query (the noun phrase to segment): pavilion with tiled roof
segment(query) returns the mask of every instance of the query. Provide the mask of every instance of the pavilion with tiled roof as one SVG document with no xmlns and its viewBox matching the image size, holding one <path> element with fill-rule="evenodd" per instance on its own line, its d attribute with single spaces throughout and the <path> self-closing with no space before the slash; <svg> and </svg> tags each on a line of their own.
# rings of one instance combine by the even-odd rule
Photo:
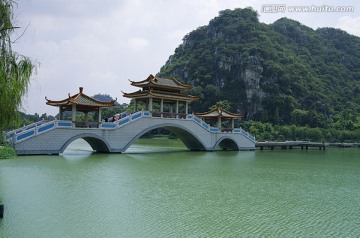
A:
<svg viewBox="0 0 360 238">
<path fill-rule="evenodd" d="M 63 118 L 63 112 L 68 111 L 72 111 L 72 121 L 75 122 L 76 120 L 76 112 L 83 112 L 85 115 L 85 122 L 87 123 L 88 112 L 98 112 L 98 122 L 101 122 L 101 109 L 103 108 L 115 106 L 116 99 L 112 101 L 108 102 L 101 101 L 91 97 L 83 93 L 83 87 L 79 87 L 79 92 L 71 97 L 68 93 L 68 98 L 58 101 L 49 100 L 45 97 L 47 105 L 55 106 L 59 107 L 59 119 L 62 120 Z"/>
<path fill-rule="evenodd" d="M 143 88 L 138 91 L 131 93 L 123 93 L 123 96 L 134 100 L 135 111 L 137 111 L 138 103 L 143 101 L 146 105 L 146 109 L 152 112 L 153 116 L 157 116 L 155 110 L 154 103 L 159 103 L 158 115 L 161 117 L 167 116 L 172 117 L 179 117 L 180 114 L 188 114 L 188 104 L 193 101 L 198 99 L 198 97 L 186 94 L 181 91 L 184 90 L 190 89 L 193 87 L 191 85 L 187 85 L 180 82 L 174 78 L 166 78 L 156 77 L 150 74 L 147 79 L 138 82 L 130 81 L 132 86 Z M 182 112 L 180 112 L 180 105 L 184 105 Z M 166 113 L 165 109 L 167 105 L 168 110 Z M 173 111 L 175 108 L 175 112 Z"/>
<path fill-rule="evenodd" d="M 238 114 L 232 113 L 224 109 L 218 104 L 217 107 L 212 110 L 209 111 L 204 113 L 194 113 L 196 116 L 200 118 L 206 120 L 204 119 L 213 120 L 217 120 L 217 127 L 221 128 L 221 124 L 223 120 L 231 120 L 231 128 L 234 128 L 234 121 L 235 119 L 239 119 L 244 117 L 244 114 Z"/>
</svg>

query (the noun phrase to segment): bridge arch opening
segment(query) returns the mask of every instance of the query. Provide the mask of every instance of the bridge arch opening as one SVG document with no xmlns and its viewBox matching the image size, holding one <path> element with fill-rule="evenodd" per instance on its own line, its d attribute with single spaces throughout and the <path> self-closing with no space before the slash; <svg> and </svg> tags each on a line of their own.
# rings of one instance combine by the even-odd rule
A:
<svg viewBox="0 0 360 238">
<path fill-rule="evenodd" d="M 177 138 L 184 144 L 184 149 L 186 148 L 185 147 L 190 150 L 199 151 L 206 150 L 204 145 L 199 138 L 187 129 L 182 127 L 178 125 L 168 124 L 162 124 L 156 126 L 150 127 L 145 131 L 143 131 L 133 138 L 124 149 L 125 151 L 132 145 L 140 138 L 144 138 L 143 136 L 147 137 L 146 135 L 155 130 L 162 129 L 171 133 L 170 137 Z"/>
<path fill-rule="evenodd" d="M 91 150 L 101 153 L 109 153 L 110 151 L 110 147 L 108 143 L 102 138 L 96 135 L 92 134 L 80 134 L 69 139 L 62 147 L 60 151 L 60 153 L 63 153 L 69 145 L 73 142 L 77 140 L 82 139 L 93 149 Z"/>
<path fill-rule="evenodd" d="M 228 138 L 224 137 L 226 138 L 221 138 L 216 144 L 215 148 L 218 147 L 223 150 L 239 150 L 239 146 L 237 144 L 233 139 L 229 138 Z"/>
</svg>

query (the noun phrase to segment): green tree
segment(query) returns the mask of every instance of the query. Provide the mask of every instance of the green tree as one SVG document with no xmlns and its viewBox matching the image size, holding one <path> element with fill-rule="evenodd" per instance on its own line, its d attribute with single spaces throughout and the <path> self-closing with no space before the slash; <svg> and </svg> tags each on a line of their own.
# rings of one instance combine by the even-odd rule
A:
<svg viewBox="0 0 360 238">
<path fill-rule="evenodd" d="M 306 119 L 308 115 L 308 112 L 304 110 L 298 109 L 294 109 L 291 113 L 291 119 L 292 123 L 298 126 L 302 126 L 306 124 Z"/>
<path fill-rule="evenodd" d="M 228 100 L 231 106 L 231 110 L 245 112 L 246 118 L 271 123 L 275 126 L 294 125 L 300 127 L 304 127 L 329 129 L 334 127 L 338 130 L 355 130 L 360 128 L 360 93 L 360 38 L 349 34 L 341 30 L 330 28 L 311 29 L 294 20 L 283 18 L 271 24 L 260 23 L 256 12 L 250 9 L 222 10 L 217 17 L 211 20 L 208 25 L 200 27 L 186 35 L 183 41 L 159 72 L 160 77 L 174 77 L 195 87 L 188 93 L 199 96 L 199 100 L 191 103 L 190 107 L 197 112 L 205 111 L 212 105 L 221 100 Z M 345 116 L 342 111 L 348 111 Z M 309 136 L 299 134 L 295 136 Z"/>
<path fill-rule="evenodd" d="M 2 131 L 15 121 L 19 121 L 19 114 L 18 112 L 21 105 L 21 99 L 27 92 L 30 79 L 35 67 L 29 58 L 22 55 L 12 50 L 12 43 L 11 36 L 18 27 L 13 25 L 14 17 L 13 13 L 16 2 L 12 0 L 0 0 L 0 113 L 0 130 L 2 135 Z"/>
<path fill-rule="evenodd" d="M 279 125 L 280 121 L 279 111 L 279 107 L 276 107 L 274 115 L 274 121 L 276 125 Z"/>
<path fill-rule="evenodd" d="M 218 104 L 222 109 L 229 110 L 227 111 L 231 110 L 231 106 L 229 101 L 227 100 L 221 100 L 219 101 L 215 104 L 210 107 L 209 110 L 212 110 L 218 107 Z"/>
</svg>

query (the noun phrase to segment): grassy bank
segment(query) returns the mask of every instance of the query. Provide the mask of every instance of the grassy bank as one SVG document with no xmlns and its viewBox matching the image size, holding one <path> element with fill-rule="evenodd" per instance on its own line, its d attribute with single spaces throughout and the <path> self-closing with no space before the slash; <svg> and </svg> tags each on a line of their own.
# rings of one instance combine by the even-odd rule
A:
<svg viewBox="0 0 360 238">
<path fill-rule="evenodd" d="M 16 155 L 15 149 L 13 147 L 7 146 L 1 146 L 0 149 L 0 159 L 7 159 L 14 158 Z"/>
</svg>

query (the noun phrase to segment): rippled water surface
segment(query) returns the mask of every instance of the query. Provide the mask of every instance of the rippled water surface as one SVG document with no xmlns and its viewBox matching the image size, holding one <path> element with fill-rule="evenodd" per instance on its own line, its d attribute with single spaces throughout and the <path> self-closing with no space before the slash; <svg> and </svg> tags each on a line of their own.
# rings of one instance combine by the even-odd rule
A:
<svg viewBox="0 0 360 238">
<path fill-rule="evenodd" d="M 5 205 L 4 219 L 0 220 L 0 237 L 257 237 L 360 237 L 360 149 L 297 150 L 220 152 L 194 152 L 182 151 L 176 141 L 154 144 L 144 143 L 131 147 L 130 153 L 120 154 L 90 154 L 86 147 L 70 148 L 62 156 L 22 156 L 12 160 L 0 160 L 0 202 Z M 164 150 L 176 150 L 176 152 L 163 153 Z"/>
</svg>

